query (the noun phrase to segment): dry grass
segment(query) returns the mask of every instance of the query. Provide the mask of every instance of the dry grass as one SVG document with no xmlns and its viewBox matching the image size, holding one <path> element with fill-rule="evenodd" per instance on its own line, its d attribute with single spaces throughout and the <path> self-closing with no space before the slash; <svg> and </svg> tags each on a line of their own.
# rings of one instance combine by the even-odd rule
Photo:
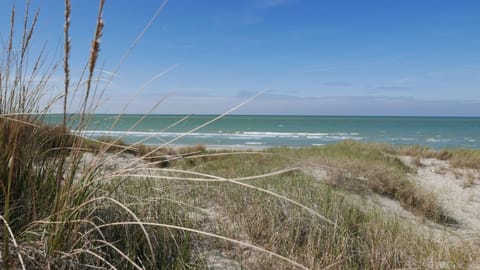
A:
<svg viewBox="0 0 480 270">
<path fill-rule="evenodd" d="M 94 99 L 96 88 L 93 78 L 100 49 L 100 39 L 103 27 L 102 12 L 104 2 L 100 1 L 96 28 L 87 65 L 85 83 L 81 74 L 75 88 L 71 89 L 69 62 L 70 42 L 69 38 L 70 16 L 70 1 L 65 0 L 65 54 L 64 59 L 65 87 L 63 93 L 46 104 L 41 101 L 47 92 L 50 76 L 56 71 L 56 66 L 43 67 L 44 59 L 43 53 L 34 59 L 32 67 L 29 56 L 32 46 L 31 41 L 39 13 L 35 11 L 32 21 L 28 0 L 23 14 L 24 28 L 18 39 L 14 32 L 18 11 L 13 7 L 11 11 L 10 33 L 7 46 L 2 48 L 0 60 L 0 213 L 3 222 L 1 240 L 1 269 L 16 269 L 24 266 L 29 269 L 51 268 L 60 269 L 81 269 L 85 267 L 123 267 L 126 259 L 129 263 L 127 267 L 161 268 L 165 265 L 182 265 L 187 259 L 181 259 L 178 264 L 173 264 L 170 257 L 182 257 L 183 251 L 177 248 L 176 236 L 167 230 L 147 230 L 141 225 L 112 229 L 98 230 L 101 223 L 119 221 L 114 218 L 141 220 L 137 216 L 150 218 L 158 215 L 134 213 L 125 204 L 106 196 L 98 179 L 104 165 L 97 158 L 81 167 L 84 148 L 90 147 L 101 153 L 113 150 L 120 151 L 121 145 L 106 142 L 94 144 L 77 135 L 88 119 L 88 114 L 98 101 Z M 53 103 L 63 101 L 64 125 L 52 127 L 42 124 L 42 113 L 48 112 Z M 76 110 L 69 106 L 68 100 L 80 92 L 84 93 L 80 107 L 78 130 L 71 132 L 68 124 L 67 111 Z M 161 222 L 179 221 L 181 216 L 160 214 Z M 93 227 L 96 233 L 87 238 L 85 233 Z M 160 240 L 158 245 L 152 245 L 153 239 Z M 174 212 L 176 207 L 168 207 Z M 118 244 L 118 239 L 126 239 Z"/>
<path fill-rule="evenodd" d="M 330 171 L 327 182 L 333 186 L 357 193 L 373 192 L 396 200 L 400 202 L 402 206 L 418 214 L 434 221 L 447 224 L 456 223 L 453 219 L 448 216 L 441 207 L 434 195 L 416 185 L 407 174 L 411 169 L 402 163 L 396 156 L 392 155 L 390 150 L 383 145 L 371 144 L 366 144 L 354 141 L 345 141 L 340 143 L 319 148 L 310 148 L 301 150 L 296 155 L 303 155 L 309 158 L 307 163 L 314 166 L 327 167 Z M 414 149 L 422 149 L 420 152 L 427 152 L 422 148 L 415 147 Z M 414 153 L 409 147 L 405 152 Z"/>
<path fill-rule="evenodd" d="M 329 184 L 320 183 L 315 179 L 298 171 L 247 181 L 247 183 L 258 188 L 257 190 L 231 183 L 211 183 L 207 186 L 201 185 L 193 186 L 188 196 L 194 204 L 202 208 L 213 209 L 222 216 L 227 217 L 217 220 L 218 232 L 245 240 L 291 258 L 311 269 L 322 269 L 331 265 L 333 269 L 391 269 L 406 268 L 437 269 L 440 261 L 447 261 L 450 268 L 463 268 L 471 262 L 468 254 L 463 254 L 462 250 L 470 247 L 455 248 L 451 246 L 440 244 L 429 237 L 418 232 L 416 227 L 402 222 L 394 217 L 366 207 L 348 199 L 348 194 Z M 319 148 L 293 149 L 272 149 L 272 153 L 243 154 L 212 156 L 207 162 L 189 163 L 181 160 L 175 167 L 222 176 L 228 179 L 233 179 L 243 176 L 262 174 L 296 163 L 297 159 L 292 157 L 307 158 L 311 161 L 314 155 L 331 160 L 340 158 L 332 148 L 354 147 L 352 151 L 360 150 L 348 142 L 342 144 Z M 289 269 L 290 266 L 262 255 L 243 251 L 234 246 L 223 246 L 220 242 L 212 245 L 227 251 L 246 268 L 254 268 L 260 265 L 266 269 Z M 321 216 L 333 221 L 333 225 L 294 204 L 277 197 L 266 196 L 263 189 L 285 196 L 313 210 Z M 390 166 L 401 166 L 394 161 Z M 361 146 L 363 151 L 368 149 L 367 145 Z M 253 255 L 254 261 L 247 258 Z"/>
<path fill-rule="evenodd" d="M 395 147 L 387 145 L 383 145 L 382 148 L 384 148 L 386 152 L 397 155 L 402 155 L 415 157 L 432 158 L 437 157 L 437 152 L 427 146 L 416 145 L 412 145 Z"/>
<path fill-rule="evenodd" d="M 451 156 L 448 160 L 451 166 L 455 167 L 456 168 L 461 168 L 480 169 L 480 151 L 476 150 L 469 150 L 463 149 L 465 150 L 455 150 L 451 151 Z"/>
<path fill-rule="evenodd" d="M 480 169 L 480 151 L 476 150 L 468 149 L 452 149 L 434 150 L 426 146 L 414 145 L 416 146 L 405 146 L 399 147 L 387 146 L 383 146 L 386 152 L 397 155 L 403 155 L 415 157 L 420 158 L 435 158 L 441 160 L 445 160 L 449 162 L 449 164 L 455 168 L 459 168 Z"/>
<path fill-rule="evenodd" d="M 397 219 L 349 202 L 345 191 L 374 192 L 397 199 L 410 209 L 435 220 L 444 221 L 435 200 L 410 182 L 405 176 L 408 169 L 378 146 L 347 142 L 323 148 L 294 149 L 275 149 L 268 152 L 244 153 L 207 153 L 203 145 L 180 148 L 153 147 L 123 144 L 118 138 L 103 138 L 99 141 L 83 139 L 80 135 L 97 103 L 99 85 L 94 85 L 103 27 L 103 0 L 99 1 L 98 15 L 89 58 L 78 82 L 71 82 L 70 65 L 70 1 L 65 0 L 64 50 L 63 67 L 65 77 L 63 93 L 44 106 L 40 101 L 47 91 L 48 82 L 56 67 L 40 67 L 44 56 L 40 55 L 32 61 L 27 61 L 39 12 L 31 14 L 27 6 L 23 19 L 25 27 L 18 43 L 14 31 L 17 11 L 12 9 L 9 36 L 0 58 L 0 218 L 3 222 L 0 241 L 2 269 L 106 269 L 207 269 L 210 251 L 219 250 L 238 261 L 246 268 L 281 269 L 348 269 L 439 268 L 438 262 L 447 261 L 450 268 L 466 268 L 478 252 L 465 245 L 458 247 L 438 244 L 426 235 L 419 235 L 414 228 Z M 320 183 L 296 169 L 299 161 L 316 163 L 337 169 L 329 184 Z M 63 102 L 64 125 L 52 127 L 42 124 L 42 113 L 48 112 L 54 102 Z M 72 132 L 67 112 L 73 111 L 71 97 L 83 92 L 76 126 Z M 107 161 L 121 162 L 124 152 L 135 153 L 139 159 L 109 170 Z M 474 154 L 458 153 L 447 157 L 452 161 L 457 157 L 468 157 Z M 93 150 L 98 154 L 87 160 L 84 152 Z M 165 1 L 155 14 L 154 19 L 164 7 Z"/>
<path fill-rule="evenodd" d="M 7 45 L 2 52 L 0 65 L 0 120 L 0 174 L 1 186 L 0 203 L 3 231 L 1 238 L 2 268 L 8 269 L 27 268 L 82 269 L 86 268 L 157 269 L 169 268 L 182 269 L 205 266 L 201 260 L 192 259 L 191 233 L 201 234 L 250 247 L 277 257 L 301 268 L 300 264 L 263 248 L 215 234 L 193 229 L 184 203 L 171 197 L 182 193 L 183 187 L 179 189 L 167 185 L 157 186 L 148 181 L 146 176 L 138 175 L 143 181 L 134 181 L 134 187 L 129 188 L 132 179 L 122 175 L 122 171 L 135 170 L 135 166 L 126 165 L 109 181 L 102 182 L 107 172 L 104 167 L 106 163 L 100 158 L 108 152 L 113 152 L 113 158 L 118 157 L 125 151 L 132 151 L 144 159 L 150 160 L 149 166 L 201 153 L 205 150 L 203 146 L 197 146 L 175 149 L 126 146 L 116 139 L 100 141 L 86 140 L 79 136 L 97 102 L 94 98 L 102 95 L 95 93 L 99 87 L 94 84 L 103 26 L 102 16 L 104 1 L 100 0 L 96 25 L 89 58 L 78 82 L 72 84 L 69 65 L 70 51 L 69 29 L 71 9 L 70 0 L 65 0 L 64 54 L 63 67 L 65 78 L 63 93 L 44 107 L 40 101 L 45 94 L 50 76 L 56 71 L 56 66 L 43 69 L 39 67 L 44 57 L 39 56 L 33 67 L 29 66 L 26 56 L 30 46 L 31 35 L 35 28 L 38 12 L 34 16 L 33 22 L 29 25 L 29 1 L 24 15 L 25 27 L 20 43 L 16 42 L 14 32 L 17 11 L 12 7 L 10 31 Z M 49 111 L 50 106 L 58 101 L 63 101 L 64 122 L 59 128 L 42 125 L 42 113 Z M 67 116 L 67 112 L 73 111 L 71 98 L 83 92 L 82 102 L 78 106 L 79 113 L 72 116 L 78 118 L 74 121 Z M 91 160 L 84 160 L 84 151 L 93 149 L 99 154 Z M 48 70 L 39 81 L 38 70 Z M 66 123 L 76 122 L 73 132 Z M 155 14 L 154 19 L 164 7 L 165 1 Z M 13 54 L 20 50 L 20 58 Z M 21 48 L 15 48 L 14 44 L 21 44 Z M 167 156 L 165 160 L 160 155 Z"/>
</svg>

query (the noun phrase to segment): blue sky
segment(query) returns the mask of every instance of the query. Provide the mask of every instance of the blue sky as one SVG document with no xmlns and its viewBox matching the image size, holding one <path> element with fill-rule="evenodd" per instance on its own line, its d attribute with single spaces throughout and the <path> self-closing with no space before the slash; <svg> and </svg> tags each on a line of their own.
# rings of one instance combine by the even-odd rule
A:
<svg viewBox="0 0 480 270">
<path fill-rule="evenodd" d="M 144 113 L 164 96 L 169 96 L 153 113 L 222 113 L 259 91 L 268 90 L 265 94 L 239 109 L 237 113 L 250 114 L 416 115 L 447 115 L 480 116 L 480 1 L 412 0 L 338 0 L 334 1 L 310 0 L 171 0 L 120 69 L 106 93 L 107 98 L 99 108 L 99 112 L 119 113 L 125 103 L 129 104 L 127 113 Z M 111 72 L 162 2 L 149 0 L 107 0 L 105 11 L 105 30 L 100 61 L 106 71 Z M 97 1 L 73 0 L 72 29 L 72 65 L 74 74 L 79 74 L 89 51 L 88 47 L 94 27 Z M 35 40 L 41 46 L 46 39 L 52 56 L 61 56 L 63 1 L 33 1 L 32 5 L 41 7 L 40 21 Z M 168 73 L 148 85 L 131 101 L 132 94 L 154 76 L 173 67 Z M 1 36 L 5 36 L 6 10 L 3 6 L 0 11 Z M 8 7 L 11 0 L 0 0 L 0 5 Z"/>
</svg>

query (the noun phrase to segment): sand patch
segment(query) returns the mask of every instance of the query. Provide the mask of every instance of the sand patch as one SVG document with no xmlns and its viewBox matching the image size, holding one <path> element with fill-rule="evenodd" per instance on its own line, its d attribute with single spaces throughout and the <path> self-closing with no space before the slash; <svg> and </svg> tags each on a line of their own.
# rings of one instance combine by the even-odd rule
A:
<svg viewBox="0 0 480 270">
<path fill-rule="evenodd" d="M 460 223 L 455 229 L 468 237 L 473 236 L 478 236 L 480 232 L 480 193 L 479 170 L 453 168 L 447 161 L 430 158 L 422 158 L 420 161 L 421 165 L 416 167 L 416 174 L 412 174 L 412 178 L 425 190 L 434 192 L 443 208 L 454 218 Z M 412 166 L 412 157 L 401 157 L 401 159 L 406 165 Z"/>
</svg>

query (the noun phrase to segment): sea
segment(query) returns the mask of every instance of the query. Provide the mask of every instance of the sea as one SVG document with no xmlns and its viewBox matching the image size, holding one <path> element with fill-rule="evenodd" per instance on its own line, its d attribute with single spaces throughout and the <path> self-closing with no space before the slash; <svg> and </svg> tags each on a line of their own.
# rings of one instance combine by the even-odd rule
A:
<svg viewBox="0 0 480 270">
<path fill-rule="evenodd" d="M 352 140 L 364 142 L 385 143 L 397 145 L 419 145 L 428 146 L 435 149 L 454 148 L 480 149 L 480 117 L 401 117 L 379 116 L 277 116 L 255 115 L 230 115 L 219 118 L 215 115 L 116 115 L 97 114 L 89 116 L 89 123 L 81 133 L 85 137 L 97 138 L 106 136 L 120 138 L 127 143 L 134 143 L 138 142 L 151 145 L 186 145 L 201 144 L 214 148 L 264 148 L 280 146 L 296 147 L 317 146 L 335 143 L 345 140 Z M 46 115 L 45 120 L 50 123 L 61 123 L 63 116 L 56 114 Z M 75 115 L 70 118 L 70 125 L 75 128 Z"/>
</svg>

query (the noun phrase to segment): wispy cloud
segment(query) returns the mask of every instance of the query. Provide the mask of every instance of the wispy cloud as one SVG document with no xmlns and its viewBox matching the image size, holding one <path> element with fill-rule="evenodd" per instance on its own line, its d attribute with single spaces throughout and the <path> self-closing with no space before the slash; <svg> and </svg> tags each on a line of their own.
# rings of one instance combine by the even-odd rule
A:
<svg viewBox="0 0 480 270">
<path fill-rule="evenodd" d="M 250 4 L 247 4 L 243 9 L 237 10 L 233 12 L 224 12 L 217 14 L 215 20 L 218 25 L 228 26 L 237 25 L 255 25 L 263 22 L 262 11 L 264 11 L 281 6 L 295 3 L 301 0 L 251 0 Z"/>
<path fill-rule="evenodd" d="M 275 8 L 275 7 L 287 4 L 290 4 L 298 2 L 300 0 L 252 0 L 252 4 L 255 9 L 260 9 L 258 10 L 266 9 Z"/>
</svg>

